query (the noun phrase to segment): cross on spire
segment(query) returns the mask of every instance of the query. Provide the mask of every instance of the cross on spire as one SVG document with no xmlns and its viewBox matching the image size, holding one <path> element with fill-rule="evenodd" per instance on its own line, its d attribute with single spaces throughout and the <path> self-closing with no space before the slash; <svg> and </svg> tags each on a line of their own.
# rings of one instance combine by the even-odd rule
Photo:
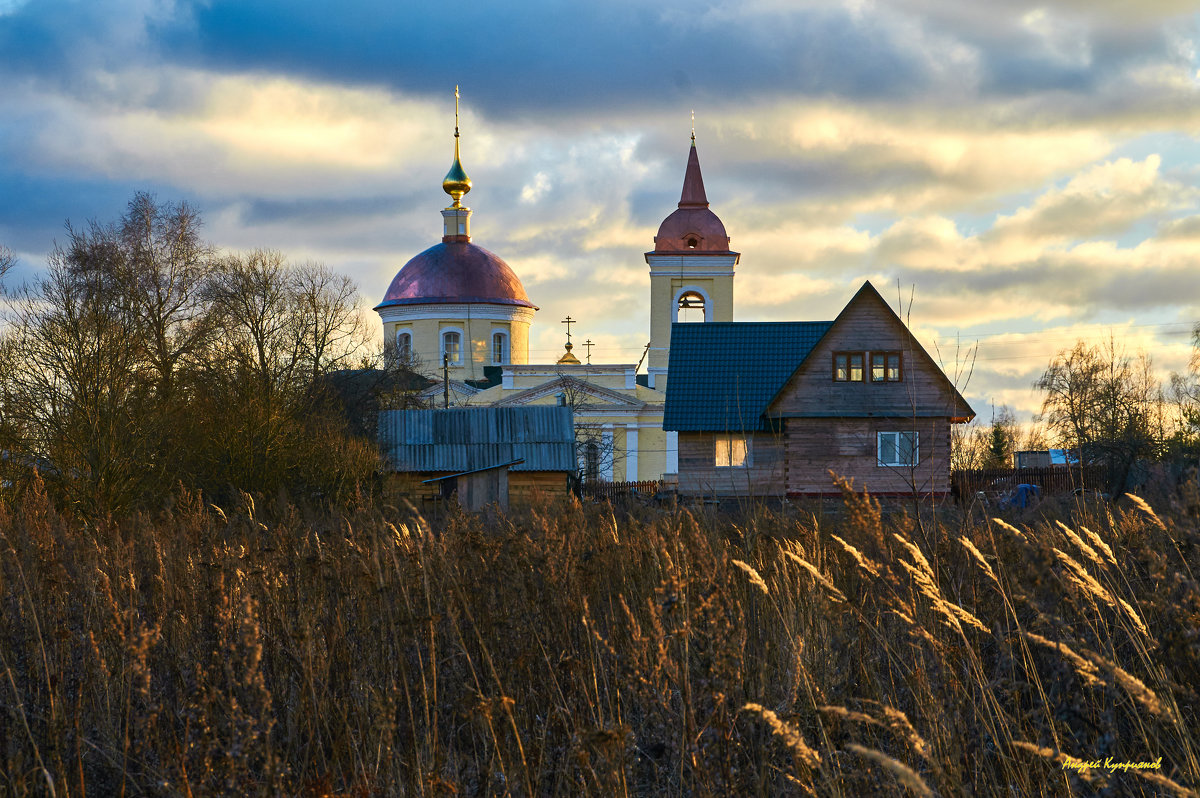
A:
<svg viewBox="0 0 1200 798">
<path fill-rule="evenodd" d="M 459 100 L 460 98 L 459 87 L 456 83 L 455 92 L 455 137 L 459 138 Z M 694 130 L 693 131 L 693 142 L 694 140 Z M 692 127 L 694 128 L 694 122 Z"/>
<path fill-rule="evenodd" d="M 577 320 L 572 319 L 569 315 L 564 319 L 560 322 L 567 326 L 567 343 L 570 344 L 571 337 L 570 326 L 573 323 L 577 323 Z"/>
<path fill-rule="evenodd" d="M 694 147 L 696 141 L 695 126 L 695 114 L 694 109 L 691 112 L 691 142 Z"/>
<path fill-rule="evenodd" d="M 590 351 L 594 343 L 589 339 L 585 340 L 584 345 L 587 351 L 586 353 L 587 363 L 590 364 Z"/>
</svg>

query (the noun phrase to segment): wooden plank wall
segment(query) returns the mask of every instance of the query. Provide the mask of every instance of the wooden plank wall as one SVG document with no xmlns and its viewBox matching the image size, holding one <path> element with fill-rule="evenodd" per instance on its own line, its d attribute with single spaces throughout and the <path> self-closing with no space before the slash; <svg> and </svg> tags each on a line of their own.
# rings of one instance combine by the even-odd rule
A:
<svg viewBox="0 0 1200 798">
<path fill-rule="evenodd" d="M 810 354 L 799 371 L 782 390 L 770 409 L 771 415 L 844 413 L 848 415 L 871 413 L 878 415 L 911 415 L 916 414 L 953 416 L 956 402 L 953 392 L 942 378 L 941 369 L 914 344 L 906 328 L 872 296 L 865 295 L 846 309 L 835 325 Z M 871 383 L 869 357 L 864 382 L 833 382 L 832 377 L 833 352 L 901 351 L 903 358 L 903 381 L 896 383 Z"/>
<path fill-rule="evenodd" d="M 680 494 L 692 496 L 783 496 L 785 487 L 785 448 L 782 436 L 765 433 L 753 433 L 748 441 L 750 466 L 746 468 L 715 467 L 715 433 L 698 433 L 680 432 L 678 440 L 679 462 L 678 490 Z"/>
<path fill-rule="evenodd" d="M 831 470 L 843 477 L 853 479 L 854 487 L 878 494 L 944 493 L 950 490 L 950 419 L 875 418 L 859 419 L 842 418 L 838 419 L 788 419 L 786 423 L 787 493 L 792 494 L 829 494 L 837 490 L 829 474 Z M 919 461 L 916 467 L 884 467 L 877 464 L 877 433 L 881 431 L 913 431 L 919 432 Z"/>
<path fill-rule="evenodd" d="M 568 475 L 564 472 L 551 472 L 509 471 L 508 476 L 508 498 L 510 506 L 530 503 L 540 498 L 564 496 L 568 493 Z M 384 499 L 393 504 L 403 497 L 420 508 L 424 505 L 442 501 L 440 483 L 421 484 L 423 480 L 445 475 L 440 473 L 407 473 L 390 473 L 384 481 Z"/>
<path fill-rule="evenodd" d="M 540 497 L 545 498 L 564 496 L 568 493 L 568 475 L 563 472 L 541 472 L 509 471 L 509 496 L 511 504 L 528 504 L 536 500 Z"/>
</svg>

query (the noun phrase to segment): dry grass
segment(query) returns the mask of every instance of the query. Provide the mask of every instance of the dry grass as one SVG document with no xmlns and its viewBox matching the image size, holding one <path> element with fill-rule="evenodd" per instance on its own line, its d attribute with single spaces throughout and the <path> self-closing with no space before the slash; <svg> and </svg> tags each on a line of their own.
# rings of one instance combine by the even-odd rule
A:
<svg viewBox="0 0 1200 798">
<path fill-rule="evenodd" d="M 547 504 L 506 517 L 451 514 L 433 524 L 410 511 L 364 505 L 335 515 L 251 501 L 221 510 L 184 494 L 161 516 L 90 525 L 59 515 L 36 490 L 0 518 L 0 795 L 611 796 L 942 795 L 1194 794 L 1200 779 L 1200 582 L 1200 529 L 1189 505 L 1043 505 L 1042 514 L 976 524 L 945 508 L 881 508 L 868 498 L 849 495 L 841 508 L 751 510 L 734 517 L 665 507 Z M 1069 762 L 1110 758 L 1115 762 L 1162 761 L 1155 772 L 1072 768 Z"/>
</svg>

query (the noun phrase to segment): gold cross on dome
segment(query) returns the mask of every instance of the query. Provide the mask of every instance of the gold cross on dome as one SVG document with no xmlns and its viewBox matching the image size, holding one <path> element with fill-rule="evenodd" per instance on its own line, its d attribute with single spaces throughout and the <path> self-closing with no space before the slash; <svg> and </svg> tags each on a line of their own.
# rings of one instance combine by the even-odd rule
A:
<svg viewBox="0 0 1200 798">
<path fill-rule="evenodd" d="M 565 319 L 560 322 L 567 326 L 567 342 L 570 343 L 571 336 L 570 327 L 571 323 L 577 323 L 577 320 L 573 319 L 568 315 Z"/>
</svg>

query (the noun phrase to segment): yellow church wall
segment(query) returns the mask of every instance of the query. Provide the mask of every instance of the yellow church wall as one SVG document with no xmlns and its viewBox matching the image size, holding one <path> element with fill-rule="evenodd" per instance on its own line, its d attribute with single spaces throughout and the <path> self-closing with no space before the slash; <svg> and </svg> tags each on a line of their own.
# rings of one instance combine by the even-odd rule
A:
<svg viewBox="0 0 1200 798">
<path fill-rule="evenodd" d="M 408 331 L 412 336 L 413 352 L 419 360 L 420 370 L 429 375 L 439 376 L 441 372 L 441 335 L 443 331 L 456 330 L 462 332 L 465 343 L 462 363 L 450 366 L 450 379 L 484 379 L 483 367 L 494 365 L 492 358 L 492 335 L 501 330 L 509 336 L 509 364 L 524 364 L 528 357 L 529 323 L 519 320 L 507 320 L 447 317 L 439 319 L 415 319 L 385 324 L 385 335 L 389 341 L 395 341 L 398 331 Z"/>
</svg>

